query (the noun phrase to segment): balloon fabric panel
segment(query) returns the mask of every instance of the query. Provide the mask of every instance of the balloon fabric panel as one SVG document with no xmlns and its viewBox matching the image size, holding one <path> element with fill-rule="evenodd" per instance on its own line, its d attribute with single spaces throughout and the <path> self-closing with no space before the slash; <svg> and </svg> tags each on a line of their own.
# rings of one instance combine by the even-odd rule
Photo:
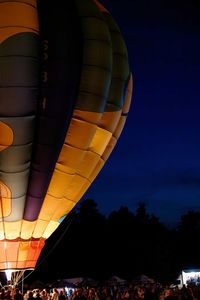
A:
<svg viewBox="0 0 200 300">
<path fill-rule="evenodd" d="M 39 74 L 39 50 L 38 27 L 37 12 L 36 7 L 32 5 L 32 1 L 22 1 L 9 2 L 4 1 L 0 3 L 0 83 L 1 87 L 0 92 L 0 144 L 0 184 L 1 210 L 0 233 L 0 251 L 1 255 L 0 262 L 0 269 L 16 268 L 19 260 L 20 246 L 20 235 L 25 199 L 27 188 L 34 132 L 36 110 L 37 106 Z"/>
<path fill-rule="evenodd" d="M 91 119 L 96 125 L 96 131 L 88 148 L 79 157 L 78 161 L 80 161 L 78 169 L 76 165 L 73 172 L 72 167 L 69 176 L 71 177 L 71 181 L 67 181 L 69 185 L 65 185 L 66 194 L 60 195 L 60 201 L 64 201 L 64 199 L 77 202 L 97 175 L 104 163 L 101 157 L 111 138 L 112 133 L 100 127 L 105 127 L 105 122 L 102 122 L 104 114 L 107 114 L 107 121 L 113 115 L 111 124 L 113 132 L 115 128 L 116 128 L 121 115 L 120 111 L 122 104 L 122 96 L 124 93 L 125 85 L 129 74 L 127 58 L 127 53 L 125 49 L 124 44 L 121 46 L 122 52 L 117 55 L 122 58 L 122 64 L 120 64 L 120 68 L 125 70 L 121 76 L 117 77 L 116 65 L 119 59 L 116 54 L 115 60 L 111 52 L 115 53 L 115 43 L 112 48 L 111 42 L 112 38 L 109 34 L 107 25 L 105 28 L 105 22 L 101 15 L 97 17 L 95 7 L 94 12 L 96 17 L 98 26 L 98 32 L 101 32 L 101 38 L 105 44 L 106 37 L 109 37 L 107 41 L 106 45 L 110 44 L 111 64 L 106 67 L 107 70 L 114 70 L 110 75 L 109 83 L 114 82 L 112 86 L 113 90 L 115 89 L 119 82 L 122 82 L 120 91 L 117 95 L 117 101 L 115 98 L 115 106 L 116 114 L 104 112 L 102 112 L 102 106 L 96 105 L 94 111 L 99 110 L 100 114 L 96 115 L 96 119 Z M 79 113 L 78 117 L 88 123 L 87 114 L 85 119 L 85 112 L 83 108 L 85 103 L 86 111 L 90 109 L 92 111 L 93 107 L 88 107 L 88 102 L 84 99 L 83 99 L 81 108 L 78 101 L 72 117 L 72 123 L 76 120 L 77 109 Z M 97 94 L 99 95 L 105 93 L 105 94 L 101 101 L 103 104 L 105 111 L 109 104 L 109 100 L 113 98 L 111 95 L 109 99 L 109 90 L 101 85 L 102 91 Z M 92 26 L 84 26 L 85 31 L 83 35 L 87 42 L 88 36 L 92 37 L 92 28 L 96 32 L 95 22 Z M 71 132 L 70 136 L 67 134 L 65 141 L 66 145 L 70 143 L 70 137 L 73 136 L 79 140 L 78 135 L 74 132 L 72 135 L 72 129 L 70 126 L 68 133 Z M 80 169 L 84 170 L 81 164 L 89 165 L 90 171 L 87 177 L 79 172 Z M 56 195 L 56 188 L 51 189 L 51 183 L 46 197 L 52 196 L 51 197 L 53 203 L 53 195 Z M 53 178 L 58 174 L 56 169 L 60 169 L 61 162 L 58 160 Z M 113 30 L 115 35 L 122 36 L 116 26 Z M 106 33 L 104 36 L 103 31 L 99 29 L 99 24 L 101 21 Z M 90 153 L 96 156 L 96 158 L 93 165 L 91 160 L 89 158 L 91 157 Z M 87 23 L 91 22 L 85 7 L 84 13 L 87 17 Z M 89 88 L 88 97 L 93 97 L 93 93 L 91 88 Z M 88 72 L 88 84 L 93 84 L 93 82 L 89 79 L 91 75 Z M 98 62 L 103 60 L 99 59 L 100 53 L 98 53 L 98 59 L 94 66 L 98 66 Z M 43 213 L 44 209 L 42 208 L 39 218 L 44 218 Z M 95 145 L 102 146 L 97 151 Z M 57 212 L 56 217 L 58 217 L 59 205 L 56 210 Z M 85 24 L 84 16 L 81 24 Z M 64 212 L 60 210 L 60 218 Z M 92 21 L 94 22 L 94 16 L 91 16 Z M 54 182 L 59 182 L 59 180 L 54 179 Z M 115 83 L 114 79 L 117 79 L 117 84 Z M 82 76 L 86 76 L 84 72 Z M 98 100 L 100 104 L 100 96 Z M 97 67 L 95 72 L 98 72 Z M 76 2 L 81 5 L 79 1 Z M 55 214 L 51 216 L 54 218 Z M 88 50 L 84 48 L 86 52 Z M 87 55 L 83 55 L 84 58 Z M 112 125 L 113 122 L 116 125 Z M 61 150 L 61 156 L 63 151 Z M 65 212 L 68 213 L 67 209 Z M 114 27 L 113 22 L 112 25 Z"/>
<path fill-rule="evenodd" d="M 66 9 L 64 0 L 58 0 L 56 4 L 45 0 L 20 0 L 4 2 L 0 0 L 0 156 L 0 269 L 25 269 L 34 268 L 46 240 L 56 229 L 65 215 L 75 206 L 98 174 L 111 153 L 120 135 L 128 113 L 132 91 L 132 79 L 129 75 L 128 57 L 126 48 L 120 31 L 110 14 L 97 0 L 68 0 Z"/>
<path fill-rule="evenodd" d="M 57 1 L 56 6 L 54 2 L 44 1 L 38 1 L 38 6 L 40 29 L 40 33 L 42 44 L 41 50 L 43 55 L 40 100 L 37 123 L 34 152 L 30 174 L 24 218 L 26 220 L 32 221 L 36 220 L 40 211 L 54 168 L 68 128 L 77 93 L 79 79 L 80 75 L 81 47 L 81 37 L 79 21 L 76 11 L 74 1 L 68 1 L 68 9 L 65 10 L 64 1 Z"/>
<path fill-rule="evenodd" d="M 88 67 L 88 62 L 83 60 L 82 74 L 80 84 L 80 90 L 71 123 L 65 140 L 65 144 L 69 144 L 73 147 L 78 146 L 72 143 L 71 137 L 74 137 L 74 140 L 78 141 L 82 135 L 76 135 L 76 126 L 72 125 L 78 123 L 81 118 L 83 125 L 85 122 L 85 127 L 91 127 L 91 130 L 83 130 L 84 138 L 88 145 L 86 149 L 84 145 L 80 145 L 82 152 L 82 157 L 85 156 L 91 144 L 98 129 L 98 121 L 101 117 L 103 109 L 104 109 L 109 90 L 108 89 L 111 78 L 111 65 L 105 66 L 100 64 L 105 61 L 100 58 L 101 54 L 98 50 L 98 54 L 96 57 L 96 62 L 93 67 L 89 65 L 90 69 Z M 83 32 L 84 42 L 90 40 L 96 44 L 96 32 L 100 32 L 100 38 L 98 34 L 98 37 L 101 43 L 102 40 L 102 47 L 110 45 L 110 59 L 111 57 L 111 48 L 109 32 L 102 16 L 95 5 L 89 0 L 89 6 L 84 5 L 84 9 L 81 11 L 82 2 L 77 0 L 77 5 L 81 14 L 81 22 L 83 25 Z M 75 204 L 79 200 L 77 196 L 83 186 L 91 184 L 87 180 L 76 172 L 76 168 L 71 169 L 69 176 L 71 178 L 65 186 L 66 193 L 59 197 L 61 201 L 64 197 L 66 202 L 70 201 Z M 62 165 L 60 159 L 59 159 L 52 178 L 52 182 L 59 182 L 60 178 L 59 173 L 61 172 L 60 167 Z M 100 82 L 98 89 L 98 93 L 95 89 L 96 95 L 94 92 L 94 80 L 93 82 L 94 71 Z M 47 196 L 48 201 L 54 197 L 52 197 L 56 192 L 56 188 L 52 188 L 50 184 Z M 43 219 L 44 217 L 45 209 L 42 208 L 39 218 Z M 83 46 L 84 52 L 88 50 L 83 42 Z M 88 115 L 87 111 L 90 111 L 90 120 L 87 119 Z M 79 112 L 79 116 L 77 120 L 76 116 L 77 109 Z M 107 73 L 109 81 L 103 76 Z M 60 218 L 64 212 L 60 211 Z M 88 56 L 83 54 L 85 59 Z M 111 64 L 111 59 L 107 60 Z M 57 210 L 59 210 L 59 206 L 58 204 Z M 52 218 L 49 213 L 49 218 Z M 62 149 L 60 156 L 62 156 Z M 104 83 L 104 82 L 106 83 L 106 88 Z M 69 211 L 65 211 L 66 214 Z M 93 26 L 88 26 L 89 24 Z"/>
</svg>

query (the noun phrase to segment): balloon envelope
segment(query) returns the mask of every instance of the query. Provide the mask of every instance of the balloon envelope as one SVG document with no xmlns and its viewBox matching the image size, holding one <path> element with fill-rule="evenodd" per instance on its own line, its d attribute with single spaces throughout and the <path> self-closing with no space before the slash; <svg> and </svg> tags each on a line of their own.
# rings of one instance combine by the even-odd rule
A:
<svg viewBox="0 0 200 300">
<path fill-rule="evenodd" d="M 64 216 L 76 205 L 102 168 L 113 149 L 122 131 L 129 109 L 132 91 L 132 79 L 129 69 L 127 50 L 120 31 L 109 12 L 96 0 L 40 1 L 30 0 L 0 1 L 0 156 L 0 270 L 34 268 L 46 240 L 59 225 Z"/>
</svg>

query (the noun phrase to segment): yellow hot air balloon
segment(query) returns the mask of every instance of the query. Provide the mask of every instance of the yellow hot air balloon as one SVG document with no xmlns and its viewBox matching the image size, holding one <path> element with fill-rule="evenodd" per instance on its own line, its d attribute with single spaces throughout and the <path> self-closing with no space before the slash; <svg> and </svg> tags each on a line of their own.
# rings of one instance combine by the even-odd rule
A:
<svg viewBox="0 0 200 300">
<path fill-rule="evenodd" d="M 85 193 L 105 163 L 113 149 L 122 131 L 130 106 L 132 90 L 132 77 L 129 70 L 127 50 L 120 31 L 111 15 L 97 0 L 58 0 L 54 1 L 44 0 L 24 0 L 8 1 L 0 0 L 0 190 L 0 270 L 22 270 L 34 268 L 46 240 L 59 225 L 63 216 L 68 214 Z"/>
</svg>

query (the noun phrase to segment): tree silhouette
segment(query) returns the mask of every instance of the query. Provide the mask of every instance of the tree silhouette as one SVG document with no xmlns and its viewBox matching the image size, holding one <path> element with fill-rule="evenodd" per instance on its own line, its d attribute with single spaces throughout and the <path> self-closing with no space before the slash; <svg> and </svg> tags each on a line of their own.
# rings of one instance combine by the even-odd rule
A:
<svg viewBox="0 0 200 300">
<path fill-rule="evenodd" d="M 191 210 L 190 209 L 187 213 L 181 216 L 181 221 L 177 229 L 178 233 L 178 239 L 177 244 L 179 251 L 179 255 L 177 258 L 179 265 L 181 269 L 188 268 L 194 268 L 194 267 L 198 268 L 200 265 L 199 255 L 200 251 L 199 241 L 198 241 L 200 234 L 200 212 L 195 212 Z"/>
<path fill-rule="evenodd" d="M 200 247 L 198 241 L 200 233 L 200 212 L 190 211 L 182 216 L 180 224 L 177 228 L 170 229 L 163 225 L 155 215 L 147 212 L 145 203 L 139 203 L 135 213 L 131 212 L 127 206 L 121 206 L 118 210 L 111 212 L 107 218 L 99 212 L 97 205 L 93 199 L 87 199 L 79 204 L 67 217 L 58 228 L 54 234 L 46 241 L 46 247 L 43 251 L 38 264 L 43 260 L 40 268 L 33 273 L 37 280 L 41 278 L 46 281 L 50 281 L 63 278 L 86 276 L 102 280 L 106 279 L 110 276 L 115 275 L 128 279 L 132 279 L 138 275 L 145 274 L 156 279 L 157 281 L 170 283 L 176 278 L 181 270 L 192 266 L 198 268 L 200 264 L 200 257 L 199 259 Z"/>
</svg>

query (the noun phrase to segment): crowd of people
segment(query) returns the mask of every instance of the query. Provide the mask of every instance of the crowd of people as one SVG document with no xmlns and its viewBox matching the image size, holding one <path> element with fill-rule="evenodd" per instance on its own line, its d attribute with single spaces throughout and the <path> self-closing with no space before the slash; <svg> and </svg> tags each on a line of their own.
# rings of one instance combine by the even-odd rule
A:
<svg viewBox="0 0 200 300">
<path fill-rule="evenodd" d="M 194 284 L 183 285 L 181 288 L 177 286 L 172 287 L 166 286 L 163 287 L 159 284 L 151 284 L 147 285 L 141 284 L 134 285 L 127 286 L 101 287 L 81 287 L 69 289 L 67 291 L 63 288 L 54 288 L 51 290 L 44 289 L 40 290 L 41 289 L 28 290 L 22 293 L 19 288 L 8 287 L 10 286 L 0 288 L 0 300 L 200 300 L 200 285 Z"/>
</svg>

